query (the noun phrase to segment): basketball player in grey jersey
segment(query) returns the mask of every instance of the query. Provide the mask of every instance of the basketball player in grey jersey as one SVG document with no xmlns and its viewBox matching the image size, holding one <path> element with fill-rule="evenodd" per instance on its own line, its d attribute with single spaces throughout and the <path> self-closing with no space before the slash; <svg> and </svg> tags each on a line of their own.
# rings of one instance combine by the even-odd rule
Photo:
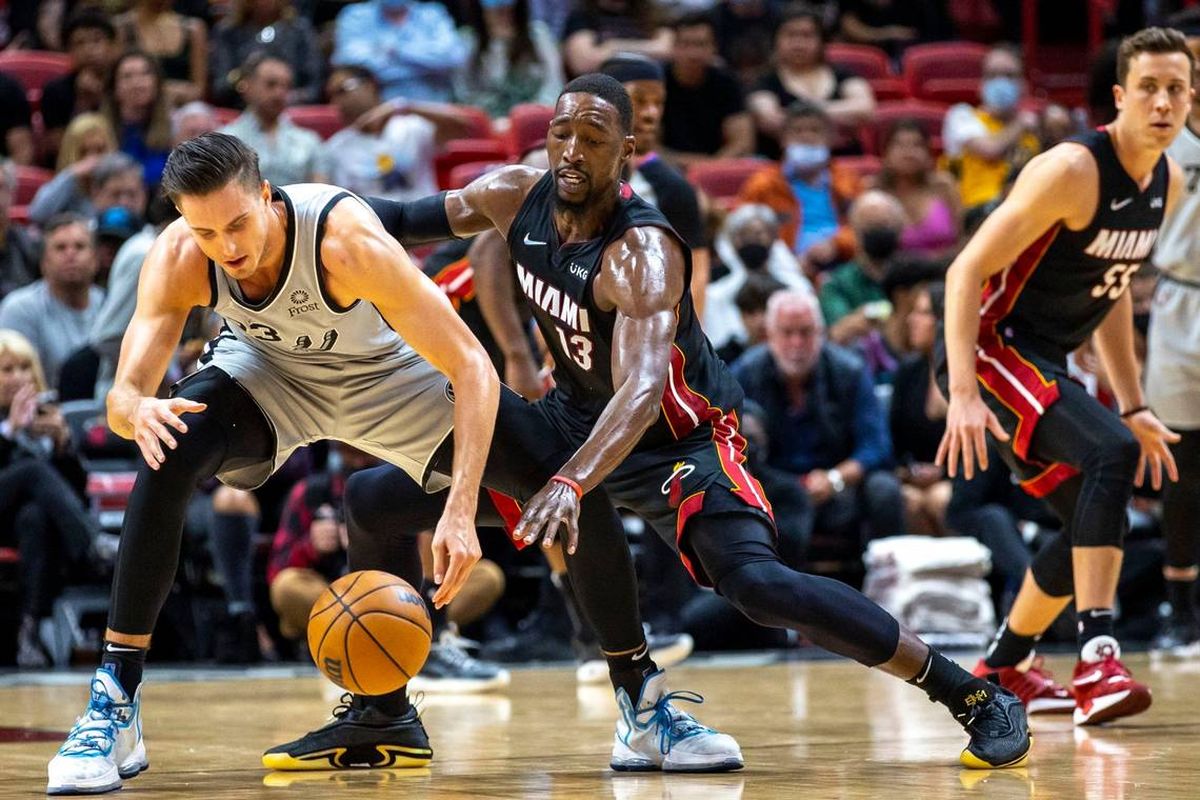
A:
<svg viewBox="0 0 1200 800">
<path fill-rule="evenodd" d="M 1163 524 L 1166 547 L 1164 574 L 1171 611 L 1153 645 L 1155 651 L 1179 657 L 1200 656 L 1200 622 L 1195 608 L 1200 538 L 1200 346 L 1200 202 L 1200 100 L 1193 98 L 1188 122 L 1165 152 L 1184 169 L 1184 191 L 1176 209 L 1164 222 L 1151 259 L 1160 274 L 1152 305 L 1145 379 L 1145 393 L 1148 404 L 1165 424 L 1182 436 L 1172 447 L 1180 479 L 1163 486 Z M 1191 37 L 1187 43 L 1194 53 L 1200 51 L 1200 37 Z"/>
</svg>

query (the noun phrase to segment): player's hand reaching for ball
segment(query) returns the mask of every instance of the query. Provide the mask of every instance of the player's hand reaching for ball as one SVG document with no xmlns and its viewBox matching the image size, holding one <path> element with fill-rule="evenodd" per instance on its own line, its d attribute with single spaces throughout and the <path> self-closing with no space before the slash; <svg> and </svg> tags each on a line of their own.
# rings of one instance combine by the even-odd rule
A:
<svg viewBox="0 0 1200 800">
<path fill-rule="evenodd" d="M 541 540 L 543 548 L 550 549 L 553 545 L 561 527 L 565 526 L 567 535 L 567 553 L 574 554 L 578 545 L 581 495 L 570 484 L 552 479 L 528 502 L 513 532 L 513 538 L 529 545 Z"/>
<path fill-rule="evenodd" d="M 1006 442 L 1010 437 L 1003 429 L 997 417 L 986 405 L 978 392 L 950 397 L 946 420 L 946 428 L 935 458 L 935 465 L 946 467 L 949 477 L 955 477 L 961 459 L 963 476 L 967 479 L 974 478 L 976 463 L 980 472 L 988 470 L 988 463 L 986 433 L 990 431 L 997 441 Z"/>
<path fill-rule="evenodd" d="M 145 396 L 138 403 L 130 419 L 133 430 L 133 438 L 147 464 L 156 471 L 165 460 L 164 446 L 174 450 L 177 446 L 177 441 L 170 429 L 187 434 L 188 426 L 180 417 L 186 413 L 201 413 L 207 408 L 206 404 L 181 398 L 159 399 Z"/>
<path fill-rule="evenodd" d="M 434 570 L 434 581 L 439 587 L 432 599 L 436 608 L 441 608 L 450 603 L 464 585 L 473 567 L 481 557 L 481 549 L 473 521 L 458 522 L 449 520 L 444 515 L 436 527 L 431 546 Z"/>
<path fill-rule="evenodd" d="M 1180 436 L 1166 427 L 1150 409 L 1144 409 L 1122 419 L 1137 439 L 1141 449 L 1135 480 L 1135 486 L 1140 487 L 1144 485 L 1147 466 L 1149 469 L 1152 489 L 1159 490 L 1162 486 L 1162 474 L 1164 466 L 1171 481 L 1178 481 L 1178 471 L 1169 445 L 1180 441 Z"/>
</svg>

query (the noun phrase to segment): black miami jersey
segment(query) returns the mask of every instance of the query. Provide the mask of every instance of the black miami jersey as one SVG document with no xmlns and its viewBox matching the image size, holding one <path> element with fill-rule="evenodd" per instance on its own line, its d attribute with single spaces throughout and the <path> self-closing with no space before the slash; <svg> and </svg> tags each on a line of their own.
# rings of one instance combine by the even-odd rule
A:
<svg viewBox="0 0 1200 800">
<path fill-rule="evenodd" d="M 662 414 L 638 446 L 654 446 L 684 438 L 705 423 L 715 424 L 739 410 L 745 395 L 712 348 L 695 316 L 690 290 L 691 258 L 689 249 L 660 212 L 623 184 L 620 203 L 607 227 L 596 238 L 576 243 L 560 243 L 553 217 L 555 194 L 553 174 L 548 171 L 528 193 L 508 232 L 508 244 L 516 266 L 518 282 L 554 360 L 556 391 L 566 403 L 578 423 L 589 430 L 615 393 L 611 367 L 615 311 L 599 309 L 593 298 L 592 285 L 602 265 L 604 250 L 632 227 L 658 227 L 679 242 L 685 258 L 684 292 L 677 308 L 678 323 L 668 368 L 668 379 L 661 402 Z"/>
<path fill-rule="evenodd" d="M 1013 264 L 990 278 L 984 289 L 981 313 L 981 337 L 993 331 L 1057 361 L 1085 342 L 1129 286 L 1132 277 L 1151 252 L 1163 220 L 1167 198 L 1169 171 L 1167 157 L 1161 156 L 1145 189 L 1141 189 L 1120 164 L 1109 134 L 1102 128 L 1073 140 L 1089 148 L 1099 171 L 1099 202 L 1091 222 L 1083 230 L 1073 231 L 1059 223 L 1028 247 Z"/>
</svg>

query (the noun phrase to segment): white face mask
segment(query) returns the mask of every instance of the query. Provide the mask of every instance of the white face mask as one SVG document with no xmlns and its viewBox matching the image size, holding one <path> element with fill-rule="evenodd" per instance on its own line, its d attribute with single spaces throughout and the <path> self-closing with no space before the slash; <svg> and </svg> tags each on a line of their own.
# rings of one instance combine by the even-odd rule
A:
<svg viewBox="0 0 1200 800">
<path fill-rule="evenodd" d="M 829 146 L 794 143 L 787 146 L 784 154 L 783 163 L 784 171 L 789 174 L 810 174 L 825 167 L 829 163 L 830 153 Z"/>
</svg>

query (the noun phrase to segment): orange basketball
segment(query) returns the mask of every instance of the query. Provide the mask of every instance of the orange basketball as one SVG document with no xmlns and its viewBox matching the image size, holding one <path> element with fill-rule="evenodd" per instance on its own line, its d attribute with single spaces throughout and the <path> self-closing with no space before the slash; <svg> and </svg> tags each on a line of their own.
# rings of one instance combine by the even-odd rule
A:
<svg viewBox="0 0 1200 800">
<path fill-rule="evenodd" d="M 396 576 L 380 571 L 358 571 L 339 578 L 317 600 L 310 613 L 308 640 L 311 654 L 318 667 L 335 684 L 355 694 L 370 695 L 387 694 L 404 686 L 423 666 L 431 648 L 431 621 L 423 598 L 411 585 Z"/>
</svg>

